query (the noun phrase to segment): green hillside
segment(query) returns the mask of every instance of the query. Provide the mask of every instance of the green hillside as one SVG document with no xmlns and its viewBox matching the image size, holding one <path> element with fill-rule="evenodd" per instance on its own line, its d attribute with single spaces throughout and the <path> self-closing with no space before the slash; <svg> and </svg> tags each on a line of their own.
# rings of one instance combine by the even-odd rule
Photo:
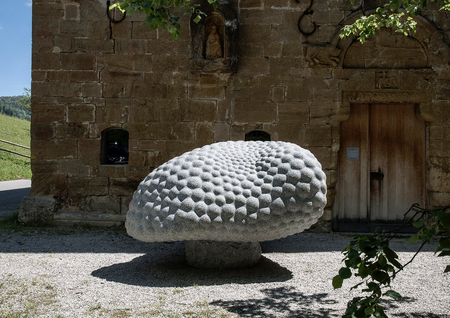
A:
<svg viewBox="0 0 450 318">
<path fill-rule="evenodd" d="M 30 121 L 30 117 L 31 113 L 27 110 L 23 109 L 20 104 L 20 100 L 21 100 L 25 97 L 23 96 L 0 96 L 0 114 L 4 114 L 9 116 L 27 120 Z"/>
<path fill-rule="evenodd" d="M 31 178 L 31 174 L 30 159 L 3 151 L 0 150 L 0 181 L 22 179 L 27 178 Z M 30 145 L 30 122 L 28 121 L 0 114 L 0 139 L 29 147 Z M 0 148 L 6 149 L 30 156 L 30 150 L 25 149 L 15 146 L 0 142 Z"/>
</svg>

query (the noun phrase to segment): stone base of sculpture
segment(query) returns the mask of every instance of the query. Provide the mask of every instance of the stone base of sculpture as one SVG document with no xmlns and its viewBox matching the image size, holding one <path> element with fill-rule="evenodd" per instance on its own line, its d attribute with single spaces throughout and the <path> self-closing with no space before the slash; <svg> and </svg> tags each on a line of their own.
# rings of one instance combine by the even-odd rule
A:
<svg viewBox="0 0 450 318">
<path fill-rule="evenodd" d="M 210 241 L 186 241 L 186 259 L 189 265 L 197 268 L 220 269 L 243 268 L 252 267 L 259 261 L 261 254 L 261 248 L 259 242 L 232 242 Z"/>
</svg>

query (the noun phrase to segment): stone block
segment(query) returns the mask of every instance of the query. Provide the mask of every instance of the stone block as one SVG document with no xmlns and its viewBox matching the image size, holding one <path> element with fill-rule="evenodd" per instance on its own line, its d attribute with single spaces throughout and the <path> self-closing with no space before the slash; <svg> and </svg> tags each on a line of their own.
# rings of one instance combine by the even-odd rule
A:
<svg viewBox="0 0 450 318">
<path fill-rule="evenodd" d="M 182 121 L 207 122 L 211 122 L 210 123 L 214 122 L 216 117 L 217 111 L 216 101 L 206 100 L 194 100 L 192 101 L 182 101 L 180 106 L 180 110 L 179 110 L 182 114 Z"/>
<path fill-rule="evenodd" d="M 191 85 L 193 86 L 189 86 L 188 90 L 190 99 L 204 99 L 221 100 L 225 100 L 227 89 L 226 91 L 226 86 L 216 86 L 196 85 Z"/>
<path fill-rule="evenodd" d="M 77 52 L 103 53 L 114 53 L 114 40 L 106 39 L 108 40 L 91 39 L 75 38 L 74 41 L 74 50 Z"/>
<path fill-rule="evenodd" d="M 62 69 L 67 70 L 95 70 L 95 54 L 89 53 L 83 54 L 65 53 L 61 53 L 61 65 Z"/>
<path fill-rule="evenodd" d="M 235 102 L 233 113 L 233 123 L 271 123 L 276 122 L 277 108 L 275 104 L 270 102 L 263 103 L 255 102 Z"/>
<path fill-rule="evenodd" d="M 267 57 L 281 57 L 283 45 L 280 43 L 264 43 L 263 46 L 263 52 L 262 56 Z"/>
<path fill-rule="evenodd" d="M 278 106 L 278 124 L 281 126 L 287 123 L 291 123 L 295 122 L 295 123 L 300 125 L 304 125 L 309 123 L 309 119 L 310 109 L 309 103 L 301 102 L 296 103 L 283 103 Z"/>
<path fill-rule="evenodd" d="M 33 174 L 32 179 L 32 187 L 30 191 L 30 196 L 37 196 L 60 197 L 64 197 L 68 195 L 67 180 L 66 175 L 58 174 Z"/>
<path fill-rule="evenodd" d="M 58 162 L 55 160 L 36 159 L 32 159 L 32 170 L 33 174 L 56 174 L 58 171 Z"/>
<path fill-rule="evenodd" d="M 336 170 L 337 168 L 337 152 L 332 151 L 331 147 L 319 147 L 311 146 L 307 148 L 313 153 L 322 165 L 322 169 L 325 170 Z"/>
<path fill-rule="evenodd" d="M 130 196 L 137 188 L 139 184 L 142 180 L 135 178 L 110 178 L 109 181 L 110 181 L 109 192 L 110 195 L 125 196 Z"/>
<path fill-rule="evenodd" d="M 227 123 L 215 123 L 214 126 L 214 142 L 226 141 L 230 140 L 230 125 Z"/>
<path fill-rule="evenodd" d="M 84 83 L 82 84 L 81 85 L 81 95 L 84 97 L 102 97 L 103 95 L 102 88 L 103 88 L 101 83 Z"/>
<path fill-rule="evenodd" d="M 59 122 L 60 123 L 66 121 L 66 107 L 62 105 L 55 105 L 43 103 L 33 103 L 32 119 L 34 123 L 47 124 Z"/>
<path fill-rule="evenodd" d="M 88 165 L 95 166 L 100 163 L 101 153 L 101 139 L 94 139 L 80 138 L 78 142 L 79 157 L 82 163 Z"/>
<path fill-rule="evenodd" d="M 143 75 L 141 72 L 129 71 L 113 71 L 105 70 L 101 72 L 100 77 L 100 82 L 104 83 L 113 84 L 133 84 L 142 83 L 143 79 Z"/>
<path fill-rule="evenodd" d="M 103 85 L 103 97 L 106 98 L 116 98 L 123 97 L 124 93 L 124 85 L 121 83 L 106 83 L 104 84 Z"/>
<path fill-rule="evenodd" d="M 130 21 L 126 21 L 127 19 L 119 23 L 113 23 L 111 24 L 112 38 L 117 40 L 122 39 L 130 39 L 132 36 L 132 30 L 134 22 Z"/>
<path fill-rule="evenodd" d="M 242 9 L 250 9 L 263 8 L 263 0 L 243 0 L 239 2 L 239 8 Z"/>
<path fill-rule="evenodd" d="M 239 22 L 243 25 L 264 25 L 281 24 L 283 19 L 283 12 L 280 10 L 269 10 L 241 10 L 239 18 Z"/>
<path fill-rule="evenodd" d="M 231 123 L 231 116 L 230 118 L 231 112 L 231 101 L 217 101 L 217 111 L 216 115 L 215 122 L 224 122 Z"/>
<path fill-rule="evenodd" d="M 59 163 L 59 172 L 60 174 L 64 174 L 68 176 L 89 177 L 90 175 L 90 166 L 88 165 L 83 165 L 81 161 L 78 159 L 73 159 L 69 160 L 61 160 Z"/>
<path fill-rule="evenodd" d="M 47 159 L 71 159 L 78 158 L 78 154 L 77 139 L 72 138 L 60 139 L 37 139 L 32 137 L 32 158 Z"/>
<path fill-rule="evenodd" d="M 239 72 L 243 75 L 248 75 L 250 74 L 255 75 L 259 74 L 261 75 L 265 74 L 269 74 L 269 59 L 264 57 L 259 57 L 261 58 L 256 57 L 248 58 L 243 57 L 240 60 Z"/>
<path fill-rule="evenodd" d="M 85 208 L 87 212 L 92 212 L 100 214 L 120 214 L 121 210 L 121 205 L 120 198 L 118 197 L 107 195 L 109 196 L 90 196 L 86 198 L 86 203 Z"/>
<path fill-rule="evenodd" d="M 29 196 L 23 198 L 21 202 L 19 215 L 18 218 L 19 222 L 22 222 L 26 224 L 43 225 L 47 225 L 52 223 L 54 214 L 57 212 L 57 200 L 51 197 L 35 196 Z"/>
<path fill-rule="evenodd" d="M 69 182 L 69 196 L 75 196 L 79 195 L 83 196 L 98 195 L 108 195 L 109 185 L 108 178 L 104 177 L 84 177 L 74 176 L 68 178 Z"/>
<path fill-rule="evenodd" d="M 199 122 L 195 124 L 195 140 L 202 143 L 206 144 L 210 144 L 214 142 L 214 124 L 211 122 Z"/>
<path fill-rule="evenodd" d="M 134 39 L 155 40 L 156 40 L 157 36 L 157 32 L 153 30 L 146 24 L 144 24 L 140 22 L 132 22 L 132 38 Z M 154 45 L 158 45 L 158 42 L 154 41 L 150 42 Z"/>
<path fill-rule="evenodd" d="M 434 207 L 438 207 L 447 206 L 449 202 L 450 197 L 450 193 L 448 192 L 429 192 L 429 201 L 431 206 Z"/>
<path fill-rule="evenodd" d="M 82 138 L 88 135 L 89 131 L 89 124 L 87 123 L 59 123 L 55 125 L 55 137 L 59 139 L 66 138 Z"/>
<path fill-rule="evenodd" d="M 126 166 L 124 165 L 102 165 L 98 166 L 97 176 L 104 177 L 125 177 L 125 172 Z"/>
<path fill-rule="evenodd" d="M 286 101 L 289 102 L 307 102 L 312 100 L 313 94 L 313 89 L 314 88 L 309 85 L 307 80 L 303 80 L 305 81 L 301 84 L 293 85 L 289 85 L 287 88 L 286 97 Z"/>
<path fill-rule="evenodd" d="M 38 18 L 33 16 L 33 20 L 32 37 L 35 39 L 43 40 L 47 39 L 51 39 L 52 45 L 48 47 L 52 48 L 54 44 L 52 37 L 59 35 L 59 21 L 56 19 L 52 19 Z M 40 46 L 35 47 L 36 44 L 39 45 L 38 43 L 33 43 L 36 41 L 33 41 L 32 50 L 34 51 Z M 47 51 L 48 53 L 51 49 Z"/>
<path fill-rule="evenodd" d="M 98 72 L 94 71 L 70 71 L 70 77 L 69 81 L 72 82 L 80 82 L 84 83 L 89 82 L 95 82 L 91 84 L 98 84 L 100 83 L 96 83 L 99 81 L 98 74 Z"/>
<path fill-rule="evenodd" d="M 32 13 L 33 17 L 33 19 L 49 19 L 58 20 L 63 18 L 64 16 L 64 8 L 62 3 L 50 3 L 46 1 L 42 1 L 44 2 L 37 2 L 33 3 Z"/>
<path fill-rule="evenodd" d="M 67 119 L 69 123 L 95 122 L 96 116 L 95 118 L 95 113 L 96 107 L 93 105 L 77 105 L 75 106 L 68 106 L 67 109 L 67 115 L 68 113 Z"/>
<path fill-rule="evenodd" d="M 33 70 L 57 70 L 61 69 L 61 64 L 59 56 L 59 54 L 44 52 L 33 52 L 32 55 L 32 60 Z M 39 91 L 35 93 L 39 94 Z"/>
<path fill-rule="evenodd" d="M 55 126 L 54 124 L 46 123 L 42 123 L 36 124 L 38 123 L 31 125 L 31 137 L 34 139 L 50 139 L 54 137 L 55 135 Z"/>
<path fill-rule="evenodd" d="M 141 167 L 146 165 L 146 156 L 144 152 L 139 150 L 138 151 L 130 150 L 129 155 L 129 157 L 128 166 L 133 167 Z"/>
<path fill-rule="evenodd" d="M 60 21 L 60 33 L 62 34 L 71 36 L 75 38 L 83 38 L 88 37 L 88 24 L 86 23 L 81 23 L 77 21 Z"/>
<path fill-rule="evenodd" d="M 274 137 L 273 135 L 274 140 L 279 140 L 296 143 L 302 145 L 303 143 L 303 138 L 305 126 L 301 121 L 290 121 L 288 122 L 280 122 L 274 129 Z"/>
<path fill-rule="evenodd" d="M 116 39 L 115 44 L 115 53 L 122 54 L 138 54 L 142 55 L 146 53 L 147 42 L 146 40 L 138 39 Z"/>
<path fill-rule="evenodd" d="M 140 72 L 151 72 L 153 68 L 153 60 L 151 55 L 141 55 L 134 59 L 134 70 Z"/>
<path fill-rule="evenodd" d="M 139 106 L 131 107 L 129 110 L 129 118 L 128 122 L 129 124 L 140 123 L 144 123 L 152 121 L 152 122 L 161 120 L 161 114 L 162 110 L 152 105 L 148 105 L 150 106 Z"/>
</svg>

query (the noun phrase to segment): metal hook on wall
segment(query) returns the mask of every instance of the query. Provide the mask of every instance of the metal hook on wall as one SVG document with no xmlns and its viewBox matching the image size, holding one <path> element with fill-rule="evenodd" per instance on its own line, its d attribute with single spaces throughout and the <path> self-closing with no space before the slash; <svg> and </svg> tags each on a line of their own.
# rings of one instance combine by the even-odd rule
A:
<svg viewBox="0 0 450 318">
<path fill-rule="evenodd" d="M 298 21 L 298 28 L 301 33 L 306 36 L 312 35 L 316 31 L 317 27 L 316 23 L 313 21 L 312 20 L 313 27 L 312 31 L 305 31 L 301 25 L 302 21 L 305 17 L 313 14 L 313 10 L 311 10 L 311 8 L 313 4 L 313 0 L 310 0 L 310 4 L 300 17 Z M 298 4 L 299 2 L 300 4 L 300 0 L 296 0 Z"/>
<path fill-rule="evenodd" d="M 111 10 L 109 9 L 111 5 L 111 1 L 109 0 L 107 0 L 107 6 L 106 11 L 107 9 L 107 15 L 110 21 L 114 23 L 118 23 L 124 20 L 126 16 L 126 12 L 121 13 L 123 14 L 121 18 L 120 19 L 116 19 L 116 18 L 111 16 Z"/>
</svg>

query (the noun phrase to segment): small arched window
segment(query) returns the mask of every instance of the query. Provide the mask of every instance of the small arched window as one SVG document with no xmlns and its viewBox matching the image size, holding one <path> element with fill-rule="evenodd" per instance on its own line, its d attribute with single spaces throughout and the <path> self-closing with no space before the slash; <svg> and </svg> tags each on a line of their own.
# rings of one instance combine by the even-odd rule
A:
<svg viewBox="0 0 450 318">
<path fill-rule="evenodd" d="M 271 137 L 270 134 L 262 130 L 255 130 L 248 132 L 245 136 L 245 141 L 271 141 Z"/>
<path fill-rule="evenodd" d="M 107 129 L 102 132 L 101 153 L 101 164 L 110 165 L 121 165 L 128 164 L 129 155 L 128 142 L 129 138 L 129 134 L 127 130 L 116 128 Z"/>
</svg>

